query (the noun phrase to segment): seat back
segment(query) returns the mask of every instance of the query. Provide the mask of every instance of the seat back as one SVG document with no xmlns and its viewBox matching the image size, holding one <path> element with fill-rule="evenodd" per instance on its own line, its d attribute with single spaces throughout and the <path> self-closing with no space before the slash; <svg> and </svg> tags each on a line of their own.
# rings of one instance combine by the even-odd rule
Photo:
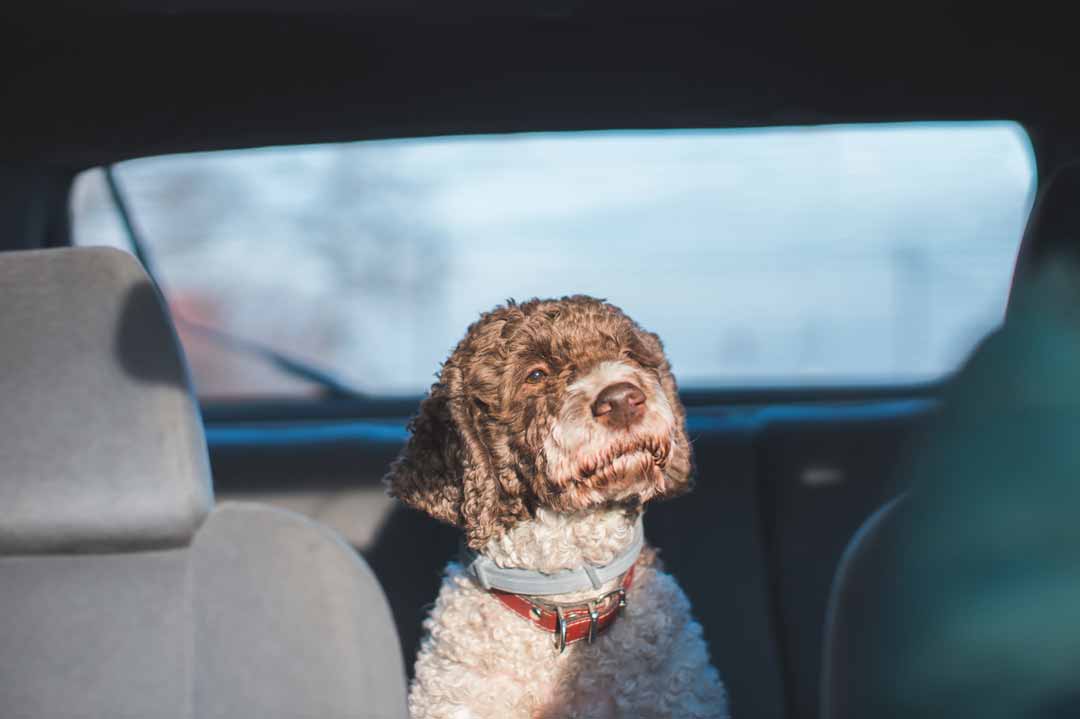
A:
<svg viewBox="0 0 1080 719">
<path fill-rule="evenodd" d="M 125 717 L 405 717 L 405 680 L 398 640 L 384 595 L 365 563 L 330 531 L 292 513 L 251 505 L 214 505 L 202 427 L 174 332 L 156 290 L 133 258 L 116 250 L 83 248 L 1 254 L 0 259 L 0 528 L 0 717 L 94 716 Z"/>
<path fill-rule="evenodd" d="M 866 685 L 867 677 L 861 676 L 878 650 L 881 594 L 890 591 L 893 578 L 890 574 L 898 518 L 902 514 L 905 497 L 901 495 L 881 507 L 864 522 L 848 544 L 837 569 L 826 611 L 821 681 L 820 719 L 855 719 L 862 716 L 858 694 Z"/>
</svg>

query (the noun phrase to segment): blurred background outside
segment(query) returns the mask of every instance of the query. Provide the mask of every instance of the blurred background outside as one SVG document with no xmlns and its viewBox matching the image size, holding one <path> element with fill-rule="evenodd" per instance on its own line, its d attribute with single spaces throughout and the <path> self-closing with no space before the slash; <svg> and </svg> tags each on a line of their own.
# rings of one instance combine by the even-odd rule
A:
<svg viewBox="0 0 1080 719">
<path fill-rule="evenodd" d="M 936 379 L 956 368 L 979 339 L 1002 320 L 1015 257 L 1035 187 L 1034 159 L 1027 136 L 1013 123 L 954 123 L 781 129 L 536 134 L 384 141 L 269 148 L 147 158 L 122 163 L 115 169 L 159 270 L 173 312 L 326 369 L 363 392 L 386 395 L 417 394 L 430 385 L 442 361 L 478 314 L 507 299 L 585 293 L 609 299 L 662 338 L 684 388 L 899 384 Z M 198 391 L 203 397 L 314 396 L 318 387 L 180 328 Z M 129 247 L 99 169 L 78 177 L 71 210 L 77 244 Z"/>
</svg>

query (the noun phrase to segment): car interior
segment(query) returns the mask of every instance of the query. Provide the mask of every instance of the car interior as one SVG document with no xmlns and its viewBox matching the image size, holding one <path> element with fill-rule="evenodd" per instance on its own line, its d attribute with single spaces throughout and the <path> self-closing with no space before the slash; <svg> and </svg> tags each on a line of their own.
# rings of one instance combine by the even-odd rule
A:
<svg viewBox="0 0 1080 719">
<path fill-rule="evenodd" d="M 171 317 L 164 255 L 151 256 L 140 243 L 139 216 L 108 172 L 126 249 L 76 246 L 72 194 L 82 173 L 163 156 L 330 143 L 537 133 L 791 128 L 1013 122 L 1031 146 L 1035 208 L 1014 237 L 1010 322 L 1024 285 L 1079 232 L 1076 103 L 1070 90 L 1080 59 L 1066 22 L 1021 6 L 944 2 L 931 6 L 849 3 L 562 0 L 527 6 L 472 0 L 454 4 L 368 0 L 105 0 L 92 4 L 45 0 L 3 9 L 0 155 L 0 716 L 405 716 L 406 687 L 442 570 L 458 553 L 460 532 L 385 498 L 381 480 L 401 448 L 423 391 L 357 393 L 326 382 L 311 396 L 201 397 L 193 389 L 182 321 Z M 698 480 L 691 496 L 649 506 L 645 532 L 689 597 L 737 718 L 786 719 L 930 715 L 867 709 L 865 674 L 887 643 L 878 630 L 893 624 L 869 604 L 897 565 L 918 447 L 950 430 L 941 417 L 954 383 L 979 362 L 922 381 L 754 383 L 683 387 Z M 705 296 L 701 305 L 718 319 L 737 311 Z M 985 350 L 987 339 L 974 337 L 961 355 Z M 798 304 L 777 285 L 764 291 Z M 986 397 L 1002 385 L 982 378 Z"/>
</svg>

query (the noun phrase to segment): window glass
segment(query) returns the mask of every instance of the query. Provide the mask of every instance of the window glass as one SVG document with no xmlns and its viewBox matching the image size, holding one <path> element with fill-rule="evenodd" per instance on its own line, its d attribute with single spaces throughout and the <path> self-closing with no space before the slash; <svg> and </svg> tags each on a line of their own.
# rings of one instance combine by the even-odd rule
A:
<svg viewBox="0 0 1080 719">
<path fill-rule="evenodd" d="M 317 385 L 288 375 L 250 349 L 252 342 L 329 372 L 371 394 L 420 393 L 478 313 L 506 300 L 580 293 L 607 298 L 662 337 L 684 388 L 903 383 L 935 379 L 957 367 L 976 341 L 1002 320 L 1016 251 L 1033 196 L 1034 162 L 1027 135 L 1014 123 L 954 123 L 745 130 L 524 134 L 282 147 L 144 158 L 115 167 L 177 320 L 200 395 L 212 397 L 318 394 Z M 80 175 L 72 197 L 76 243 L 128 246 L 99 169 Z M 235 342 L 197 328 L 217 328 Z"/>
</svg>

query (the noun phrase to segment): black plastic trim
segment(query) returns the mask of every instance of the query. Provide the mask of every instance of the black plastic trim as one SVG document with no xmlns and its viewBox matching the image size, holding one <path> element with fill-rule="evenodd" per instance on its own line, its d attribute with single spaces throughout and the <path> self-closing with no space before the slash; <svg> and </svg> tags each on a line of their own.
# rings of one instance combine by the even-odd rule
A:
<svg viewBox="0 0 1080 719">
<path fill-rule="evenodd" d="M 247 400 L 204 400 L 202 404 L 203 418 L 207 425 L 267 423 L 337 420 L 388 419 L 409 417 L 415 414 L 422 395 L 347 399 L 263 398 Z M 918 384 L 882 386 L 861 386 L 783 387 L 707 390 L 684 390 L 679 394 L 686 408 L 763 406 L 767 405 L 863 403 L 891 400 L 932 399 L 938 397 L 948 381 L 947 379 Z"/>
</svg>

